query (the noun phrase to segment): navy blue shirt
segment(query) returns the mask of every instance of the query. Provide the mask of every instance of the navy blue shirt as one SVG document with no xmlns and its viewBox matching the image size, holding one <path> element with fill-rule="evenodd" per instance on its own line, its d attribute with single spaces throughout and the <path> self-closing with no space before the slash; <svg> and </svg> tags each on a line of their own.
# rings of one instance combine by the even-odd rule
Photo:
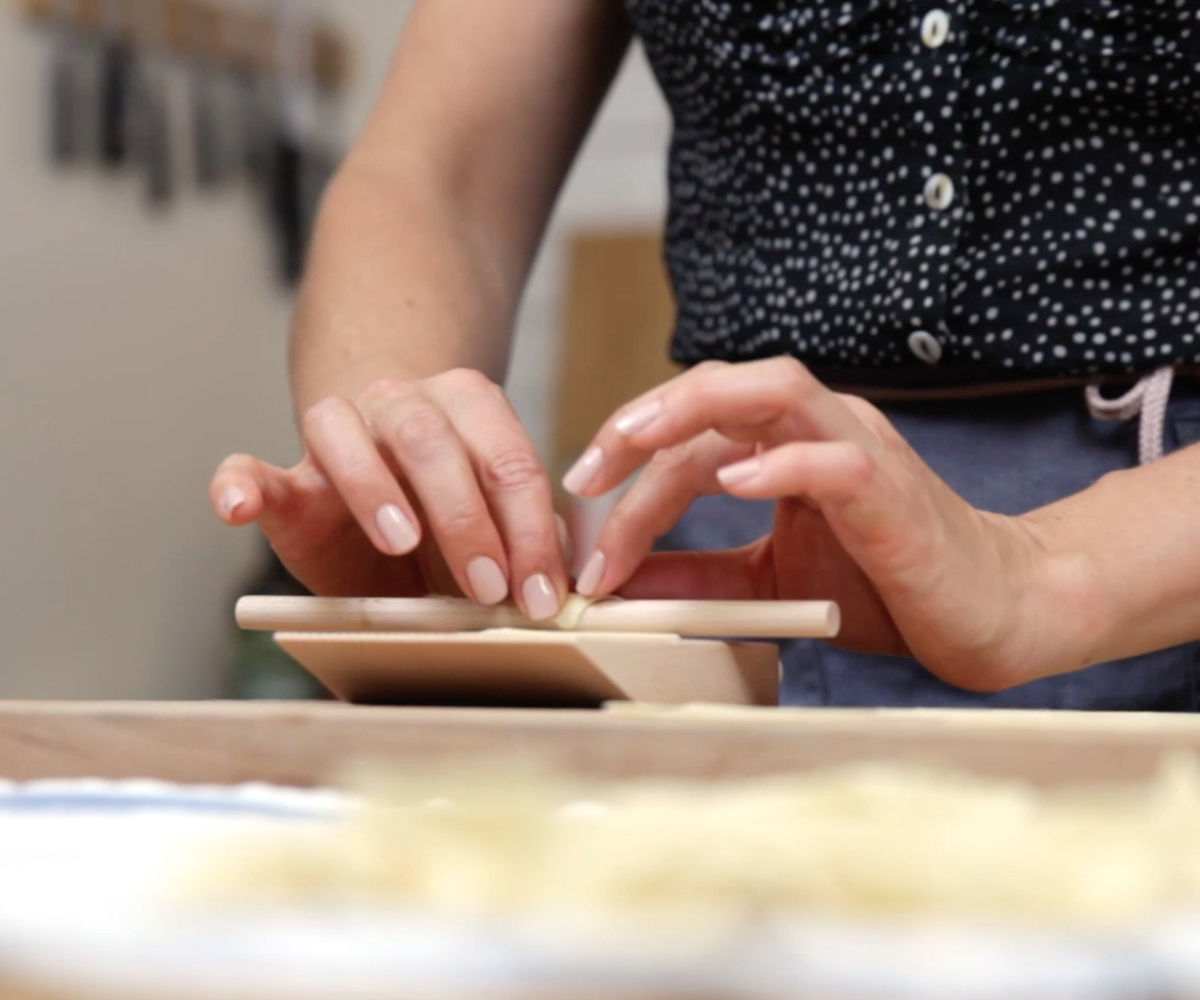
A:
<svg viewBox="0 0 1200 1000">
<path fill-rule="evenodd" d="M 625 0 L 674 115 L 666 255 L 679 310 L 672 355 L 684 363 L 710 358 L 738 360 L 790 352 L 833 381 L 947 385 L 1052 376 L 1133 373 L 1200 358 L 1200 3 L 1178 0 L 857 0 L 792 4 L 777 0 Z"/>
</svg>

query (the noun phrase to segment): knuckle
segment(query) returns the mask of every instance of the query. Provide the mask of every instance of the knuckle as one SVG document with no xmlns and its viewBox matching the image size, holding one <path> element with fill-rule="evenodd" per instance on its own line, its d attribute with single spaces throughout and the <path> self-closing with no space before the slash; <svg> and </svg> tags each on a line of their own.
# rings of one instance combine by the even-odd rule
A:
<svg viewBox="0 0 1200 1000">
<path fill-rule="evenodd" d="M 541 483 L 544 478 L 542 466 L 537 456 L 530 451 L 519 447 L 504 450 L 488 458 L 481 471 L 485 487 L 489 490 L 502 493 L 523 491 Z"/>
<path fill-rule="evenodd" d="M 452 392 L 457 393 L 472 393 L 491 392 L 497 388 L 494 382 L 479 370 L 463 367 L 459 367 L 445 371 L 436 377 L 441 384 Z"/>
<path fill-rule="evenodd" d="M 429 405 L 419 405 L 395 414 L 388 429 L 388 436 L 396 448 L 408 457 L 418 459 L 436 454 L 444 445 L 447 426 L 446 420 L 437 409 Z"/>
<path fill-rule="evenodd" d="M 306 436 L 323 429 L 334 416 L 341 412 L 344 402 L 339 396 L 328 396 L 307 407 L 302 416 L 302 423 Z"/>
<path fill-rule="evenodd" d="M 556 529 L 533 526 L 513 528 L 507 532 L 506 541 L 514 559 L 519 559 L 537 566 L 551 566 L 555 560 L 561 558 Z"/>
<path fill-rule="evenodd" d="M 429 514 L 439 532 L 452 537 L 476 534 L 486 526 L 486 516 L 484 510 L 476 504 L 465 501 L 444 503 Z"/>
<path fill-rule="evenodd" d="M 696 466 L 696 454 L 694 448 L 686 445 L 668 448 L 657 452 L 648 464 L 657 472 L 670 473 L 687 472 Z"/>
<path fill-rule="evenodd" d="M 699 463 L 694 449 L 680 446 L 657 452 L 647 465 L 643 477 L 647 484 L 682 481 L 690 482 L 696 477 Z"/>
<path fill-rule="evenodd" d="M 872 426 L 887 422 L 887 418 L 875 405 L 863 397 L 848 393 L 833 393 L 837 399 L 841 402 L 860 420 L 867 425 Z"/>
<path fill-rule="evenodd" d="M 853 484 L 860 488 L 868 486 L 874 478 L 877 468 L 877 464 L 872 456 L 863 448 L 857 444 L 849 445 L 847 453 L 847 467 Z"/>
<path fill-rule="evenodd" d="M 862 404 L 860 408 L 859 417 L 865 425 L 880 441 L 893 446 L 904 442 L 903 437 L 888 419 L 883 412 L 871 404 L 861 400 Z"/>
<path fill-rule="evenodd" d="M 363 461 L 359 461 L 348 464 L 342 471 L 340 477 L 342 490 L 347 493 L 358 494 L 370 491 L 377 485 L 378 477 L 376 468 L 370 463 Z"/>
<path fill-rule="evenodd" d="M 790 390 L 801 394 L 805 394 L 813 390 L 818 383 L 807 367 L 799 360 L 790 356 L 785 356 L 773 360 L 771 363 Z"/>
<path fill-rule="evenodd" d="M 374 405 L 402 395 L 409 390 L 410 383 L 403 379 L 392 376 L 385 376 L 373 380 L 364 387 L 358 398 L 360 402 L 366 405 Z"/>
</svg>

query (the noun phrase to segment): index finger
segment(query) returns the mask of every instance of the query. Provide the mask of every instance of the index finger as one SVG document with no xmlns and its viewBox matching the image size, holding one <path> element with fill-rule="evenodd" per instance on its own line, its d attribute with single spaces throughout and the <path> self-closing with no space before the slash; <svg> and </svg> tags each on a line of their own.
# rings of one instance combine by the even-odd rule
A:
<svg viewBox="0 0 1200 1000">
<path fill-rule="evenodd" d="M 658 450 L 679 444 L 709 430 L 715 430 L 727 438 L 772 446 L 795 440 L 848 441 L 874 454 L 882 446 L 879 437 L 853 411 L 840 396 L 822 385 L 801 363 L 789 357 L 735 364 L 702 364 L 639 398 L 613 415 L 603 426 L 577 464 L 564 479 L 564 487 L 580 496 L 596 496 L 619 484 Z"/>
</svg>

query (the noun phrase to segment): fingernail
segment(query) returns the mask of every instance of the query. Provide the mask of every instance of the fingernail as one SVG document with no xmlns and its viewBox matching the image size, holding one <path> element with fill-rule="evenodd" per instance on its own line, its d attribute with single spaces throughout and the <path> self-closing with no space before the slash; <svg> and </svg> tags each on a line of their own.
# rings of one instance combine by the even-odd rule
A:
<svg viewBox="0 0 1200 1000">
<path fill-rule="evenodd" d="M 729 486 L 743 483 L 755 477 L 761 473 L 763 464 L 759 458 L 751 458 L 717 470 L 717 476 L 722 485 Z"/>
<path fill-rule="evenodd" d="M 554 616 L 559 610 L 559 598 L 549 577 L 544 574 L 537 574 L 527 579 L 523 585 L 522 592 L 526 613 L 532 620 L 543 620 Z"/>
<path fill-rule="evenodd" d="M 418 545 L 419 535 L 409 519 L 399 507 L 393 504 L 387 504 L 379 508 L 376 517 L 377 527 L 392 553 L 396 555 L 402 555 L 410 552 Z"/>
<path fill-rule="evenodd" d="M 246 498 L 244 492 L 239 488 L 235 487 L 231 487 L 222 494 L 220 501 L 221 512 L 226 519 L 231 519 L 235 514 L 238 508 L 245 502 Z"/>
<path fill-rule="evenodd" d="M 616 420 L 614 425 L 617 431 L 624 435 L 631 435 L 646 428 L 657 419 L 663 408 L 661 400 L 652 400 L 628 412 Z"/>
<path fill-rule="evenodd" d="M 505 576 L 496 562 L 489 557 L 479 556 L 469 562 L 466 568 L 466 573 L 475 601 L 485 605 L 495 605 L 507 597 L 508 585 Z"/>
<path fill-rule="evenodd" d="M 588 597 L 592 596 L 598 589 L 603 578 L 606 562 L 603 552 L 595 551 L 585 565 L 578 578 L 575 590 L 581 595 Z"/>
<path fill-rule="evenodd" d="M 586 451 L 571 468 L 563 478 L 563 487 L 572 494 L 579 494 L 593 480 L 601 465 L 604 457 L 601 449 L 593 446 Z"/>
</svg>

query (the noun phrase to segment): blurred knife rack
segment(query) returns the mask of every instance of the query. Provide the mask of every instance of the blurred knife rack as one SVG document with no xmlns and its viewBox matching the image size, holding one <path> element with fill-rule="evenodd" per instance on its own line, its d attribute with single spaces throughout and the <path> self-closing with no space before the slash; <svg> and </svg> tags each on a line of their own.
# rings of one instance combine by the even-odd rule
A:
<svg viewBox="0 0 1200 1000">
<path fill-rule="evenodd" d="M 74 27 L 89 32 L 111 31 L 109 9 L 117 10 L 116 23 L 131 33 L 138 22 L 148 17 L 162 26 L 161 43 L 170 54 L 185 58 L 203 57 L 246 72 L 274 74 L 282 71 L 279 39 L 284 27 L 269 13 L 237 9 L 203 0 L 32 0 L 14 0 L 27 16 L 40 21 L 69 20 Z M 328 24 L 314 24 L 310 37 L 312 71 L 317 82 L 328 92 L 341 92 L 350 77 L 351 66 L 349 47 L 340 34 Z"/>
<path fill-rule="evenodd" d="M 13 0 L 31 20 L 49 27 L 54 44 L 51 66 L 49 149 L 51 162 L 61 167 L 91 160 L 109 171 L 126 168 L 142 172 L 147 203 L 159 209 L 173 198 L 181 158 L 174 147 L 177 133 L 168 120 L 171 113 L 169 64 L 190 74 L 191 170 L 197 189 L 212 190 L 240 174 L 252 181 L 272 236 L 278 274 L 290 286 L 300 278 L 321 195 L 341 156 L 341 142 L 336 136 L 337 109 L 352 72 L 349 45 L 334 27 L 313 18 L 295 2 L 264 0 L 259 8 L 233 7 L 210 0 Z M 90 48 L 94 73 L 79 72 L 77 55 Z M 230 85 L 238 92 L 239 113 L 229 116 Z M 80 137 L 90 131 L 95 142 Z"/>
</svg>

